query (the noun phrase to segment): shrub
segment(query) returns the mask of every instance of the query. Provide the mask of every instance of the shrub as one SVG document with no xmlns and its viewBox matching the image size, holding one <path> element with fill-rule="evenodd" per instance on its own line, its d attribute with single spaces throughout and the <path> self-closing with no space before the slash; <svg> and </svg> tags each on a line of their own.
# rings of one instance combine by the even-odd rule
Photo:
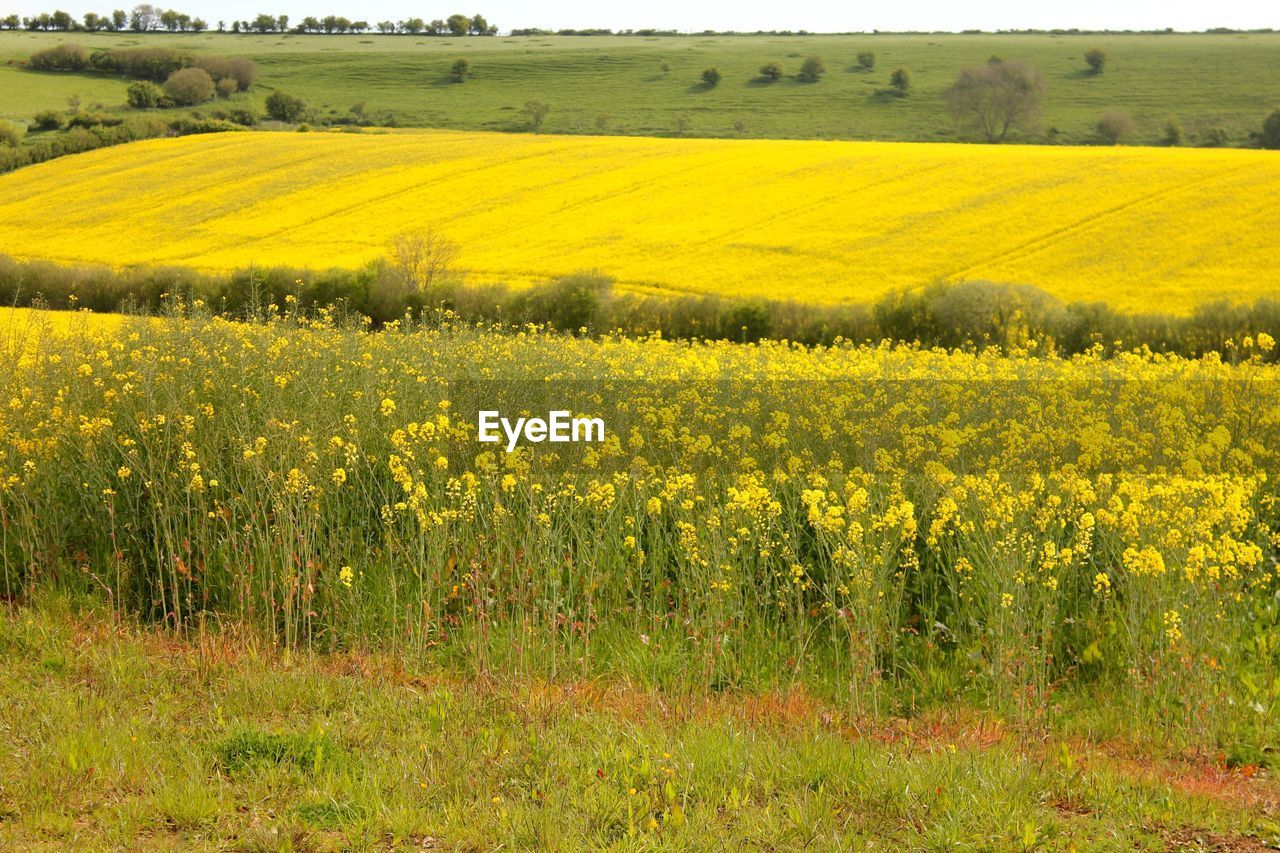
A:
<svg viewBox="0 0 1280 853">
<path fill-rule="evenodd" d="M 1221 147 L 1229 144 L 1229 136 L 1226 130 L 1220 126 L 1211 126 L 1202 134 L 1202 144 L 1206 147 Z"/>
<path fill-rule="evenodd" d="M 190 62 L 185 55 L 168 48 L 121 48 L 97 51 L 91 56 L 90 63 L 93 68 L 101 71 L 118 73 L 159 83 L 166 81 L 174 72 L 188 66 Z"/>
<path fill-rule="evenodd" d="M 711 67 L 704 70 L 701 75 L 702 82 L 711 87 L 716 86 L 721 79 L 721 74 L 716 67 Z"/>
<path fill-rule="evenodd" d="M 901 97 L 905 97 L 908 93 L 912 85 L 912 80 L 910 72 L 905 68 L 900 67 L 893 72 L 890 78 L 890 86 L 897 96 Z"/>
<path fill-rule="evenodd" d="M 91 129 L 97 127 L 114 127 L 123 123 L 123 118 L 109 114 L 99 113 L 88 113 L 80 112 L 72 116 L 67 123 L 67 128 L 76 128 Z"/>
<path fill-rule="evenodd" d="M 0 122 L 0 146 L 16 147 L 21 144 L 22 135 L 17 127 L 7 122 Z"/>
<path fill-rule="evenodd" d="M 265 106 L 268 116 L 275 120 L 290 123 L 295 122 L 302 118 L 306 107 L 305 102 L 300 98 L 278 91 L 271 94 L 266 100 Z"/>
<path fill-rule="evenodd" d="M 780 62 L 772 61 L 762 66 L 759 71 L 761 77 L 771 82 L 774 82 L 782 78 L 784 71 L 783 67 Z"/>
<path fill-rule="evenodd" d="M 228 115 L 228 120 L 244 127 L 251 127 L 257 125 L 259 118 L 256 112 L 250 108 L 238 108 L 229 110 Z"/>
<path fill-rule="evenodd" d="M 876 62 L 876 57 L 874 53 L 870 51 L 865 51 L 857 54 L 857 62 L 859 67 L 865 70 L 872 70 Z"/>
<path fill-rule="evenodd" d="M 215 93 L 215 85 L 209 73 L 203 69 L 194 67 L 181 69 L 172 73 L 164 82 L 164 92 L 175 104 L 187 106 L 205 102 L 213 98 Z"/>
<path fill-rule="evenodd" d="M 126 91 L 126 95 L 129 106 L 138 109 L 148 109 L 158 107 L 165 96 L 164 90 L 156 84 L 148 80 L 140 80 L 130 85 Z"/>
<path fill-rule="evenodd" d="M 1280 108 L 1270 114 L 1264 121 L 1262 130 L 1259 140 L 1262 147 L 1268 149 L 1280 149 Z"/>
<path fill-rule="evenodd" d="M 1166 123 L 1164 140 L 1167 145 L 1172 146 L 1178 146 L 1182 144 L 1184 139 L 1184 132 L 1180 120 L 1176 117 L 1170 117 Z"/>
<path fill-rule="evenodd" d="M 563 277 L 544 287 L 529 290 L 514 300 L 513 311 L 520 322 L 547 323 L 559 330 L 576 334 L 585 329 L 590 331 L 612 293 L 612 280 L 598 274 L 584 273 Z"/>
<path fill-rule="evenodd" d="M 79 46 L 71 45 L 60 45 L 42 50 L 32 54 L 28 62 L 28 66 L 36 70 L 49 71 L 79 71 L 89 67 L 90 57 L 87 51 Z"/>
<path fill-rule="evenodd" d="M 34 116 L 33 123 L 33 127 L 38 130 L 44 131 L 57 130 L 61 128 L 62 124 L 61 114 L 54 110 L 44 110 L 39 112 Z"/>
<path fill-rule="evenodd" d="M 1107 59 L 1106 55 L 1101 49 L 1089 49 L 1084 55 L 1085 61 L 1093 74 L 1101 74 Z"/>
<path fill-rule="evenodd" d="M 192 59 L 192 66 L 205 69 L 217 83 L 227 80 L 234 81 L 237 91 L 249 91 L 256 80 L 258 73 L 257 64 L 252 60 L 240 57 L 197 56 Z"/>
<path fill-rule="evenodd" d="M 239 88 L 237 83 L 234 79 L 228 78 L 224 78 L 217 81 L 215 87 L 218 95 L 223 98 L 229 98 L 238 92 Z"/>
<path fill-rule="evenodd" d="M 1116 145 L 1135 131 L 1135 122 L 1130 114 L 1121 110 L 1110 110 L 1103 113 L 1095 127 L 1100 138 L 1109 144 Z"/>
<path fill-rule="evenodd" d="M 450 70 L 450 74 L 456 82 L 463 82 L 471 73 L 469 60 L 463 58 L 458 58 L 453 63 Z"/>
<path fill-rule="evenodd" d="M 540 129 L 551 109 L 549 105 L 543 102 L 536 100 L 530 100 L 525 103 L 522 112 L 529 117 L 531 129 L 536 132 Z"/>
<path fill-rule="evenodd" d="M 822 75 L 826 73 L 826 68 L 825 64 L 821 58 L 816 56 L 810 56 L 803 61 L 798 77 L 806 82 L 816 82 Z"/>
</svg>

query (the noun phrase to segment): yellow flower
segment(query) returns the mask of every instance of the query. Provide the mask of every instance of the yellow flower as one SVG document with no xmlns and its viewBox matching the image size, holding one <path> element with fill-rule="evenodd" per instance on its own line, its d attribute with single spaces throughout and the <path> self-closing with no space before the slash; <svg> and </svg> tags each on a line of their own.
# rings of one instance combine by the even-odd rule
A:
<svg viewBox="0 0 1280 853">
<path fill-rule="evenodd" d="M 344 468 L 337 468 L 332 471 L 331 478 L 335 485 L 340 486 L 344 484 L 347 480 L 347 474 Z"/>
<path fill-rule="evenodd" d="M 339 580 L 345 587 L 350 588 L 352 585 L 354 577 L 354 572 L 350 566 L 344 565 L 339 569 Z"/>
</svg>

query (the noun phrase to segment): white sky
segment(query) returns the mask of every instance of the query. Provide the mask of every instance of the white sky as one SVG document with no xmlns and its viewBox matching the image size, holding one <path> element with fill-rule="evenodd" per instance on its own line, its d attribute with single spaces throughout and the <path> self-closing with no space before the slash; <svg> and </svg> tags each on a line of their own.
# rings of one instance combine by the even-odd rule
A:
<svg viewBox="0 0 1280 853">
<path fill-rule="evenodd" d="M 615 29 L 652 27 L 685 31 L 803 29 L 815 32 L 889 30 L 932 30 L 1053 28 L 1202 30 L 1215 27 L 1280 29 L 1280 3 L 1255 0 L 1071 0 L 1049 3 L 1038 0 L 904 0 L 897 2 L 757 2 L 753 0 L 648 0 L 644 2 L 614 3 L 582 0 L 430 0 L 254 0 L 150 0 L 156 6 L 176 9 L 210 21 L 253 18 L 257 13 L 288 14 L 295 21 L 307 15 L 337 14 L 371 21 L 413 17 L 444 18 L 452 12 L 481 13 L 504 31 L 521 27 L 564 28 L 605 27 Z M 78 16 L 87 11 L 107 12 L 114 8 L 130 8 L 137 0 L 0 0 L 0 16 L 14 10 L 22 15 L 62 8 Z"/>
</svg>

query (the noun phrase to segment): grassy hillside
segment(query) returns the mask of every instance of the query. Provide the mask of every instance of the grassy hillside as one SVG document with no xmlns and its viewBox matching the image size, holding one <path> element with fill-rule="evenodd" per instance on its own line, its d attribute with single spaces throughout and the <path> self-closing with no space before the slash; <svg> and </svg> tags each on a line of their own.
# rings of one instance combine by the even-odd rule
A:
<svg viewBox="0 0 1280 853">
<path fill-rule="evenodd" d="M 835 138 L 920 141 L 957 139 L 941 95 L 961 67 L 985 62 L 990 56 L 1024 59 L 1043 70 L 1047 89 L 1041 132 L 1031 137 L 1066 143 L 1092 143 L 1099 114 L 1114 107 L 1131 112 L 1138 125 L 1131 142 L 1157 144 L 1171 115 L 1180 117 L 1190 144 L 1204 144 L 1212 128 L 1221 128 L 1230 144 L 1245 144 L 1270 109 L 1280 105 L 1280 34 L 1051 36 L 1047 35 L 884 35 L 789 37 L 537 37 L 474 39 L 366 36 L 57 34 L 0 33 L 0 118 L 28 120 L 38 108 L 62 108 L 70 95 L 111 108 L 124 103 L 125 82 L 89 75 L 40 76 L 17 65 L 34 50 L 71 40 L 90 48 L 118 45 L 178 45 L 196 51 L 251 56 L 262 66 L 258 92 L 239 98 L 259 103 L 277 87 L 305 97 L 321 120 L 345 116 L 361 101 L 372 115 L 404 125 L 504 131 L 526 127 L 520 108 L 531 98 L 551 104 L 546 131 L 654 135 L 675 134 L 678 116 L 687 115 L 687 134 L 697 136 Z M 897 67 L 907 67 L 915 80 L 911 96 L 900 99 L 877 94 Z M 822 56 L 830 72 L 816 85 L 798 82 L 793 76 L 807 55 Z M 459 55 L 470 59 L 475 76 L 462 85 L 450 81 L 447 68 Z M 1107 52 L 1110 61 L 1101 76 L 1088 73 L 1082 54 L 1095 46 Z M 757 79 L 759 67 L 769 61 L 781 61 L 788 76 L 774 85 Z M 723 81 L 712 89 L 701 84 L 700 73 L 710 65 L 722 71 Z M 874 71 L 859 70 L 856 55 L 871 49 L 878 59 Z"/>
<path fill-rule="evenodd" d="M 394 134 L 230 134 L 150 141 L 68 157 L 0 177 L 0 242 L 15 255 L 67 262 L 174 264 L 212 270 L 247 266 L 354 267 L 384 255 L 394 234 L 427 228 L 456 245 L 473 282 L 524 282 L 595 269 L 631 288 L 762 296 L 812 302 L 866 301 L 888 291 L 945 279 L 1032 283 L 1068 300 L 1104 300 L 1121 309 L 1185 310 L 1214 298 L 1248 299 L 1273 293 L 1280 249 L 1268 236 L 1280 230 L 1280 216 L 1267 191 L 1280 180 L 1280 157 L 1258 151 L 973 146 L 843 142 L 686 140 L 410 132 Z"/>
</svg>

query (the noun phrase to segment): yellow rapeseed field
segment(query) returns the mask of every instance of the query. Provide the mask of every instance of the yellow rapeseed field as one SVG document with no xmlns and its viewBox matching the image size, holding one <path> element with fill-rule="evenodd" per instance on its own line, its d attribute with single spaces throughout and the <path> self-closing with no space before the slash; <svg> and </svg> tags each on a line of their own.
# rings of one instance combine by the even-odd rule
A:
<svg viewBox="0 0 1280 853">
<path fill-rule="evenodd" d="M 940 279 L 1033 283 L 1065 299 L 1104 300 L 1121 309 L 1182 311 L 1216 298 L 1250 299 L 1280 291 L 1280 209 L 1272 197 L 1280 181 L 1280 157 L 1265 151 L 616 138 L 430 132 L 398 134 L 229 134 L 149 141 L 60 159 L 0 178 L 0 244 L 8 254 L 67 262 L 164 263 L 218 270 L 254 265 L 355 266 L 384 255 L 394 234 L 428 227 L 461 246 L 461 262 L 475 281 L 523 282 L 597 269 L 631 288 L 760 295 L 817 302 L 859 301 Z"/>
</svg>

